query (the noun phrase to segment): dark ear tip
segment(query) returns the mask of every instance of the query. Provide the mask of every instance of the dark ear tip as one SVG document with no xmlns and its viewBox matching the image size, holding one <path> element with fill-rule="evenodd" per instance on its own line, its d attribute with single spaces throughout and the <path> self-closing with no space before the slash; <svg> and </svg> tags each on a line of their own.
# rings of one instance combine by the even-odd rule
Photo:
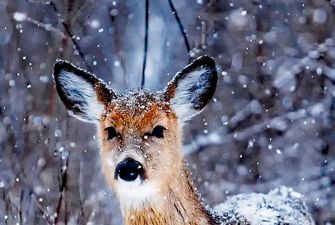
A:
<svg viewBox="0 0 335 225">
<path fill-rule="evenodd" d="M 66 60 L 60 59 L 56 59 L 56 61 L 54 67 L 60 67 L 66 65 L 71 65 L 71 63 Z"/>
<path fill-rule="evenodd" d="M 201 65 L 205 65 L 209 67 L 214 67 L 215 69 L 215 63 L 214 58 L 207 55 L 202 55 L 204 56 L 201 56 L 194 60 L 195 63 L 196 61 L 196 63 Z"/>
<path fill-rule="evenodd" d="M 54 78 L 58 77 L 60 75 L 60 71 L 63 69 L 65 69 L 71 67 L 71 63 L 65 60 L 61 59 L 56 59 L 56 61 L 54 65 Z"/>
</svg>

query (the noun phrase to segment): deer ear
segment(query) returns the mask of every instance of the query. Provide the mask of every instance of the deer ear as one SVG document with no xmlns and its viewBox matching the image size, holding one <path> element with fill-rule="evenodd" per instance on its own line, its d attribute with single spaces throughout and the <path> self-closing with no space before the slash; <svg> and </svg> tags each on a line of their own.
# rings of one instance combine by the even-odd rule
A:
<svg viewBox="0 0 335 225">
<path fill-rule="evenodd" d="M 57 60 L 57 61 L 54 67 L 54 79 L 56 86 L 57 91 L 61 100 L 72 115 L 81 120 L 89 122 L 98 122 L 102 113 L 104 109 L 104 105 L 109 101 L 116 95 L 111 91 L 104 82 L 97 78 L 96 76 L 76 67 L 70 63 L 63 60 Z"/>
<path fill-rule="evenodd" d="M 202 56 L 197 59 L 180 71 L 175 76 L 172 80 L 168 85 L 164 92 L 164 96 L 167 101 L 169 101 L 171 106 L 177 115 L 177 117 L 183 121 L 186 121 L 202 111 L 204 108 L 212 98 L 214 94 L 216 88 L 217 80 L 217 73 L 214 60 L 208 56 Z"/>
</svg>

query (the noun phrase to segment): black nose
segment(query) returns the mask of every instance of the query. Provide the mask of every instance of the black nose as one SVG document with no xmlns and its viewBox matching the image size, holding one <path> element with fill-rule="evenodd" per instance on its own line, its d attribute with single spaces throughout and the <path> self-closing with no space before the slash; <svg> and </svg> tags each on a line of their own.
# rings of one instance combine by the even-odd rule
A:
<svg viewBox="0 0 335 225">
<path fill-rule="evenodd" d="M 119 178 L 125 181 L 131 182 L 132 181 L 136 180 L 138 176 L 143 176 L 144 172 L 143 166 L 137 161 L 131 158 L 126 158 L 126 159 L 120 162 L 117 166 L 115 172 L 114 178 L 117 179 Z"/>
</svg>

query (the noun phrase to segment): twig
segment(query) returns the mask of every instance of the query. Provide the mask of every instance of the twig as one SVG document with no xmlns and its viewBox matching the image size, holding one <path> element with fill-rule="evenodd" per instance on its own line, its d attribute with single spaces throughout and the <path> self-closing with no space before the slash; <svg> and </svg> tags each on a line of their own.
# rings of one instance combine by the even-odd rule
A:
<svg viewBox="0 0 335 225">
<path fill-rule="evenodd" d="M 36 27 L 40 27 L 46 30 L 46 31 L 50 31 L 54 32 L 63 38 L 66 36 L 62 31 L 54 27 L 50 24 L 46 24 L 38 21 L 30 17 L 27 16 L 23 19 L 26 21 L 32 23 L 32 24 L 38 26 Z M 19 22 L 24 22 L 22 21 L 21 21 Z"/>
<path fill-rule="evenodd" d="M 315 61 L 324 57 L 324 54 L 328 52 L 330 47 L 331 48 L 335 48 L 335 42 L 333 38 L 328 38 L 323 42 L 322 43 L 315 45 L 317 46 L 311 49 L 313 50 L 309 50 L 304 57 L 296 61 L 294 66 L 290 68 L 286 68 L 295 75 L 299 73 L 308 65 L 313 61 Z M 334 76 L 327 74 L 326 74 L 330 79 L 334 79 Z M 327 55 L 333 58 L 332 54 Z M 287 59 L 292 61 L 292 58 Z"/>
<path fill-rule="evenodd" d="M 255 100 L 251 100 L 244 108 L 240 110 L 233 116 L 231 118 L 229 122 L 230 128 L 235 128 L 239 123 L 243 121 L 251 115 L 254 114 L 258 114 L 257 111 L 258 108 L 262 108 L 261 107 L 260 103 L 257 100 L 253 99 Z"/>
<path fill-rule="evenodd" d="M 7 200 L 7 198 L 5 192 L 5 188 L 2 188 L 2 199 L 4 203 L 4 210 L 5 210 L 4 214 L 7 215 L 7 218 L 5 218 L 5 223 L 6 225 L 8 224 L 8 220 L 7 222 L 9 215 L 9 204 Z"/>
<path fill-rule="evenodd" d="M 143 59 L 142 72 L 141 86 L 142 90 L 144 88 L 145 80 L 145 73 L 147 61 L 147 57 L 148 43 L 148 36 L 149 18 L 149 0 L 146 0 L 145 5 L 145 28 L 144 45 Z"/>
<path fill-rule="evenodd" d="M 50 1 L 46 1 L 40 0 L 42 1 L 36 0 L 25 0 L 30 3 L 34 3 L 48 5 L 50 4 Z"/>
<path fill-rule="evenodd" d="M 243 129 L 239 131 L 234 131 L 226 135 L 224 129 L 219 129 L 210 133 L 206 135 L 200 135 L 197 137 L 190 143 L 184 146 L 184 151 L 185 155 L 189 155 L 201 151 L 207 147 L 213 145 L 220 145 L 238 140 L 244 140 L 251 136 L 263 131 L 267 129 L 274 128 L 276 123 L 281 120 L 288 120 L 292 121 L 300 119 L 306 117 L 310 115 L 317 116 L 315 115 L 323 113 L 315 110 L 323 103 L 318 103 L 312 106 L 311 106 L 306 109 L 300 109 L 296 111 L 286 113 L 286 114 L 264 121 L 247 128 Z M 324 100 L 328 102 L 328 99 Z"/>
<path fill-rule="evenodd" d="M 54 219 L 54 224 L 57 224 L 59 220 L 59 217 L 62 204 L 63 200 L 63 197 L 67 187 L 67 175 L 68 177 L 67 171 L 69 159 L 69 155 L 66 156 L 65 166 L 62 166 L 62 160 L 61 163 L 61 175 L 59 179 L 60 179 L 59 190 L 59 198 L 58 198 L 55 211 L 56 215 Z"/>
<path fill-rule="evenodd" d="M 83 193 L 82 187 L 84 186 L 84 182 L 82 182 L 83 178 L 82 171 L 83 165 L 83 161 L 82 157 L 80 158 L 79 171 L 78 182 L 79 186 L 78 190 L 79 198 L 80 214 L 78 217 L 78 221 L 77 222 L 79 223 L 80 218 L 84 218 L 85 216 L 83 203 L 82 199 Z"/>
<path fill-rule="evenodd" d="M 24 193 L 23 188 L 20 193 L 20 197 L 19 212 L 19 224 L 23 224 L 22 211 L 22 207 L 24 195 Z"/>
<path fill-rule="evenodd" d="M 169 5 L 172 12 L 178 24 L 179 28 L 184 40 L 185 46 L 187 50 L 187 53 L 189 57 L 190 60 L 191 58 L 190 51 L 191 53 L 191 51 L 187 36 L 187 34 L 182 23 L 178 14 L 173 4 L 172 0 L 168 0 Z"/>
<path fill-rule="evenodd" d="M 123 76 L 123 86 L 126 87 L 127 87 L 127 73 L 126 60 L 124 51 L 123 46 L 123 42 L 122 42 L 125 31 L 125 27 L 123 26 L 118 26 L 117 23 L 115 25 L 114 23 L 116 19 L 116 16 L 111 13 L 110 14 L 109 12 L 109 17 L 111 25 L 112 26 L 113 26 L 115 30 L 115 34 L 112 35 L 112 38 L 114 42 L 115 49 L 115 53 L 116 53 L 122 69 L 123 73 L 122 78 Z M 114 8 L 110 7 L 109 6 L 108 11 L 111 12 L 113 9 Z M 126 11 L 125 9 L 122 10 Z M 123 12 L 126 13 L 128 12 Z"/>
<path fill-rule="evenodd" d="M 84 54 L 78 43 L 75 38 L 75 37 L 71 31 L 68 26 L 63 20 L 64 19 L 60 18 L 60 14 L 58 9 L 56 5 L 53 0 L 47 1 L 46 2 L 33 0 L 25 0 L 31 3 L 37 3 L 41 4 L 50 5 L 54 11 L 61 22 L 68 37 L 70 37 L 71 40 L 83 62 L 89 72 L 92 72 L 92 69 L 87 62 Z M 31 20 L 30 22 L 31 22 L 37 25 L 37 26 L 41 26 L 47 30 L 58 31 L 57 29 L 52 27 L 53 26 L 43 26 L 43 24 L 36 21 Z M 62 33 L 60 34 L 64 35 L 66 34 Z M 81 8 L 82 8 L 85 6 L 83 5 Z"/>
<path fill-rule="evenodd" d="M 69 36 L 73 44 L 78 52 L 79 56 L 83 59 L 82 60 L 86 67 L 89 72 L 92 72 L 92 70 L 88 63 L 87 62 L 84 54 L 75 38 L 75 37 L 70 30 L 67 24 L 60 18 L 61 22 L 61 23 L 63 26 L 67 35 Z M 51 0 L 49 3 L 52 7 L 58 17 L 60 15 L 57 7 L 54 2 L 54 1 Z"/>
<path fill-rule="evenodd" d="M 54 223 L 50 220 L 50 216 L 48 214 L 43 208 L 40 203 L 36 198 L 36 196 L 33 192 L 29 192 L 31 193 L 29 194 L 32 198 L 36 204 L 37 206 L 37 207 L 42 215 L 42 216 L 46 221 L 49 224 L 53 225 Z"/>
</svg>

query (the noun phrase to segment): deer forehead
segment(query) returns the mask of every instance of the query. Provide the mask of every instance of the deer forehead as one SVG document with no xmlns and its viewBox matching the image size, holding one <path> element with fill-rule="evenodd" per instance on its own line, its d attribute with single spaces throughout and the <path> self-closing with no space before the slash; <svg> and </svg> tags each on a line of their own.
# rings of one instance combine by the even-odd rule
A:
<svg viewBox="0 0 335 225">
<path fill-rule="evenodd" d="M 119 95 L 113 100 L 106 105 L 106 109 L 104 114 L 102 116 L 102 120 L 105 127 L 114 126 L 120 129 L 133 129 L 136 131 L 145 131 L 146 129 L 150 129 L 154 126 L 159 124 L 168 126 L 168 122 L 173 118 L 177 118 L 175 114 L 172 110 L 168 102 L 164 101 L 164 99 L 159 92 L 151 92 L 147 90 L 140 90 L 136 91 L 129 91 L 125 93 Z"/>
</svg>

